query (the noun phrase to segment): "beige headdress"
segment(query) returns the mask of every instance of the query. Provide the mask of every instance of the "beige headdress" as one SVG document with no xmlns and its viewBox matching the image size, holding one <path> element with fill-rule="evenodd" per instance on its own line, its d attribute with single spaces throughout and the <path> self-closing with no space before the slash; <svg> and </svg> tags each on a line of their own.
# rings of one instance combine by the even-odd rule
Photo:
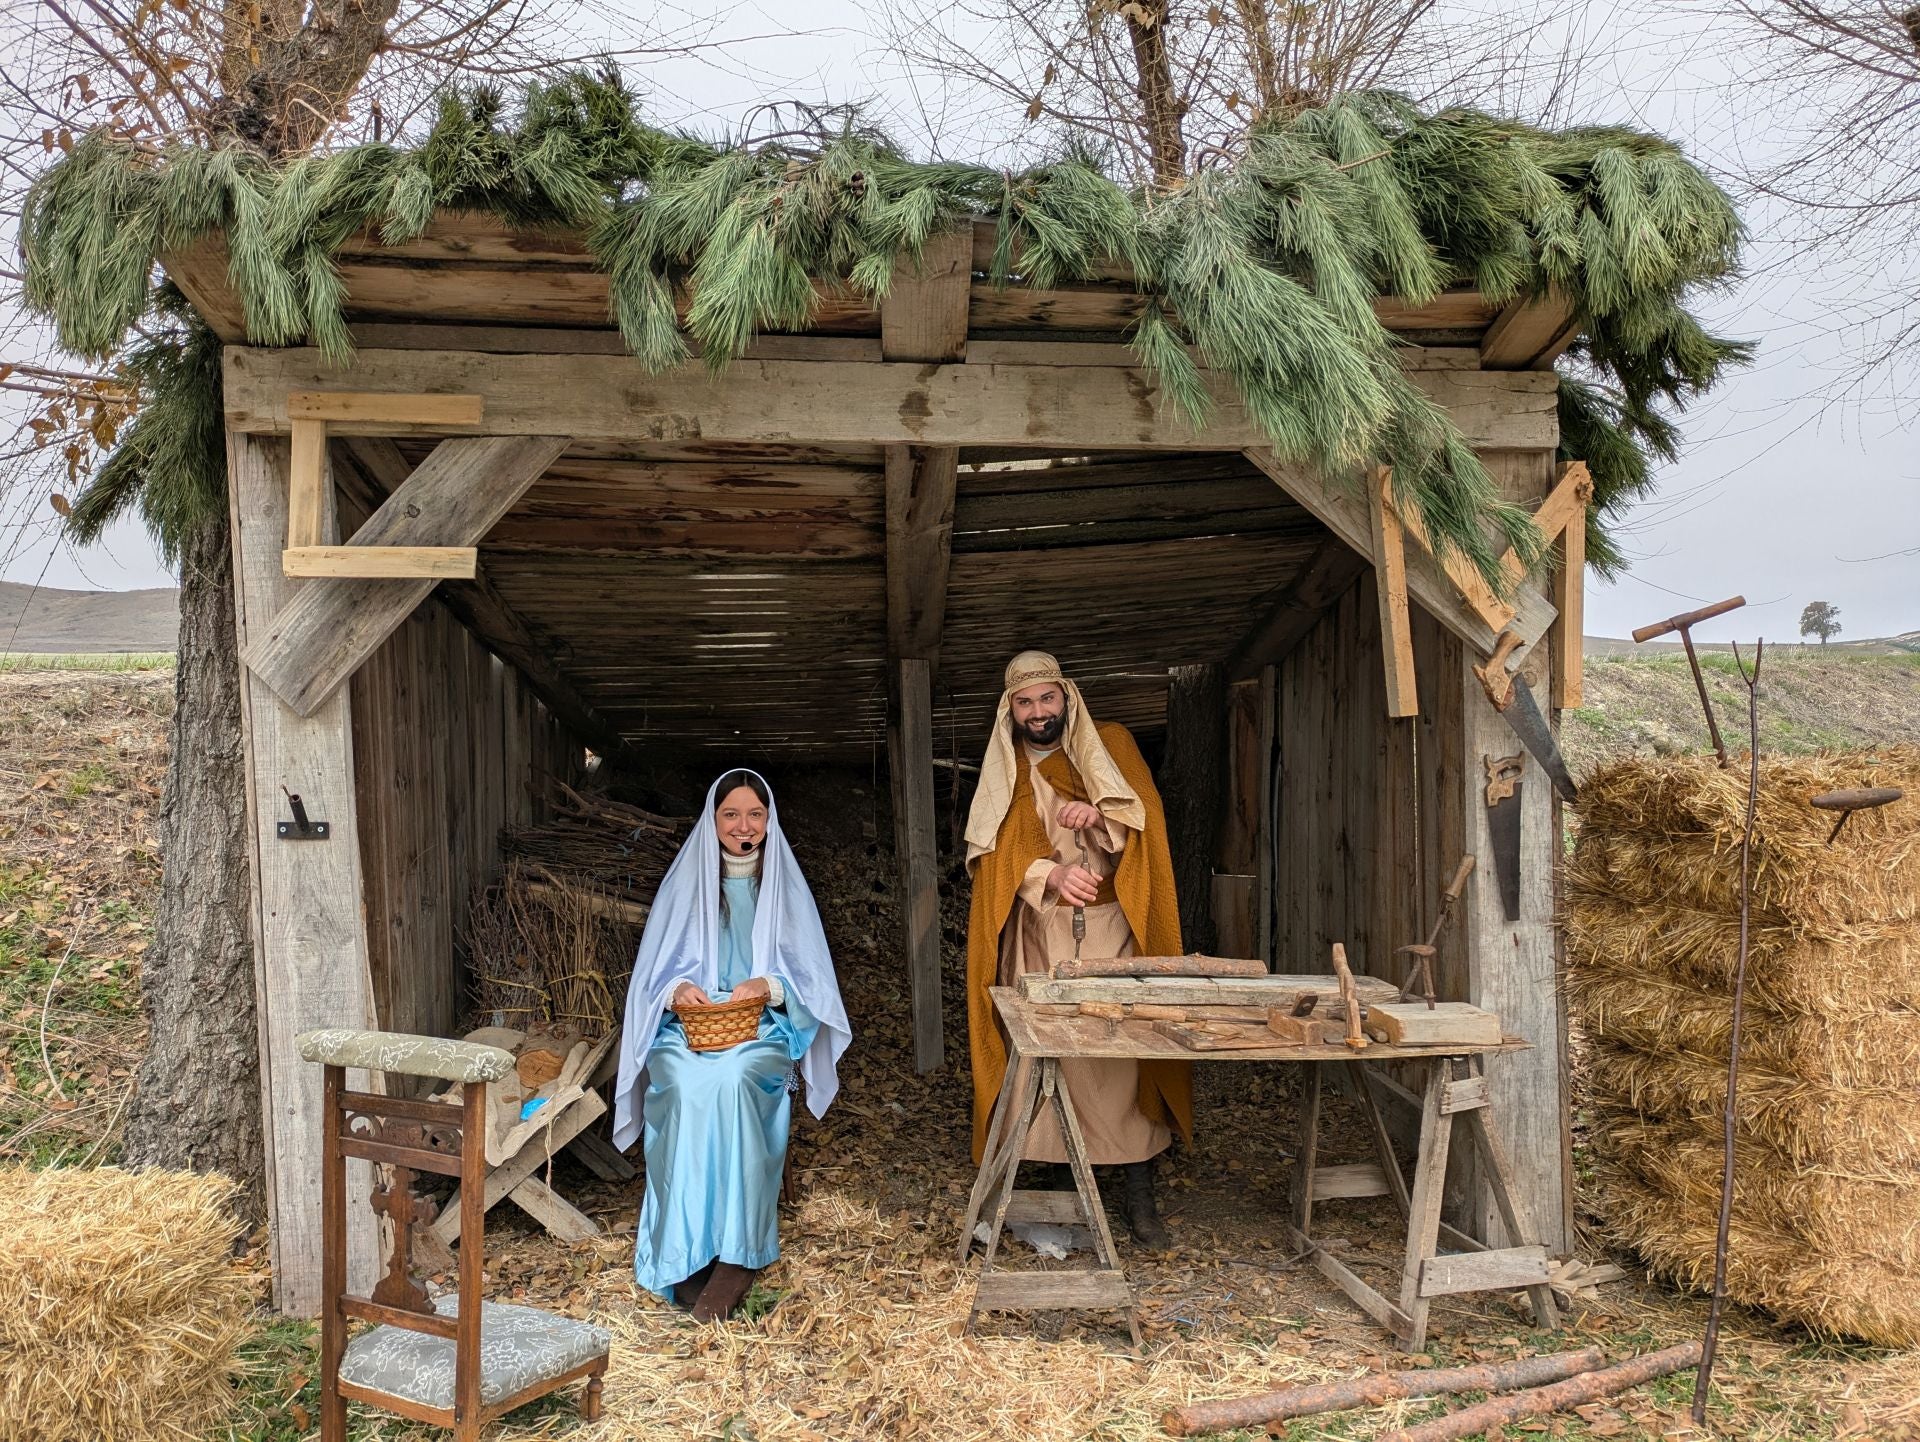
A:
<svg viewBox="0 0 1920 1442">
<path fill-rule="evenodd" d="M 1145 827 L 1145 808 L 1109 754 L 1074 682 L 1065 676 L 1055 658 L 1046 652 L 1026 651 L 1015 656 L 1006 668 L 1003 690 L 983 760 L 966 830 L 968 866 L 994 849 L 1018 780 L 1018 761 L 1010 718 L 1013 693 L 1048 681 L 1060 685 L 1067 699 L 1067 727 L 1061 743 L 1094 804 L 1108 817 L 1138 832 Z"/>
</svg>

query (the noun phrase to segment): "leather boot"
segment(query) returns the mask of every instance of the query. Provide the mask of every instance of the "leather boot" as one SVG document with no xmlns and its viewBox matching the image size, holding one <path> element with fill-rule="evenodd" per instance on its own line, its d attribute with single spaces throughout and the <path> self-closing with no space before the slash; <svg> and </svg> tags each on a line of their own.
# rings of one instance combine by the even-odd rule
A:
<svg viewBox="0 0 1920 1442">
<path fill-rule="evenodd" d="M 757 1274 L 756 1270 L 721 1261 L 716 1263 L 712 1275 L 703 1288 L 693 1309 L 693 1319 L 701 1324 L 723 1320 L 732 1315 L 749 1291 Z"/>
<path fill-rule="evenodd" d="M 691 1309 L 696 1303 L 705 1285 L 714 1273 L 716 1262 L 710 1261 L 689 1277 L 673 1286 L 672 1293 L 674 1300 L 682 1307 Z"/>
<path fill-rule="evenodd" d="M 1125 1164 L 1125 1211 L 1130 1232 L 1136 1241 L 1148 1250 L 1161 1251 L 1170 1248 L 1173 1240 L 1157 1211 L 1153 1189 L 1154 1161 L 1146 1161 Z"/>
</svg>

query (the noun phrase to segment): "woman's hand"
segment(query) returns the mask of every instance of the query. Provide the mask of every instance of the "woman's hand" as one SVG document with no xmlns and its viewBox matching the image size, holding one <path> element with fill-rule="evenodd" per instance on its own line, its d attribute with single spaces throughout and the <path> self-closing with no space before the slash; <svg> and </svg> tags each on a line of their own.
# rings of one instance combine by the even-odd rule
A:
<svg viewBox="0 0 1920 1442">
<path fill-rule="evenodd" d="M 1076 906 L 1094 905 L 1098 895 L 1099 879 L 1092 871 L 1077 865 L 1062 864 L 1055 866 L 1049 874 L 1046 884 L 1047 889 L 1055 891 L 1063 901 Z"/>
<path fill-rule="evenodd" d="M 759 998 L 764 1000 L 770 997 L 771 990 L 765 977 L 752 977 L 735 987 L 731 994 L 731 999 L 737 1001 Z"/>
<path fill-rule="evenodd" d="M 686 1005 L 711 1005 L 711 1000 L 704 990 L 692 981 L 681 982 L 672 994 L 671 1003 L 674 1007 Z"/>
<path fill-rule="evenodd" d="M 1096 806 L 1083 802 L 1068 802 L 1061 806 L 1057 814 L 1058 824 L 1065 829 L 1077 831 L 1102 824 L 1103 816 Z"/>
</svg>

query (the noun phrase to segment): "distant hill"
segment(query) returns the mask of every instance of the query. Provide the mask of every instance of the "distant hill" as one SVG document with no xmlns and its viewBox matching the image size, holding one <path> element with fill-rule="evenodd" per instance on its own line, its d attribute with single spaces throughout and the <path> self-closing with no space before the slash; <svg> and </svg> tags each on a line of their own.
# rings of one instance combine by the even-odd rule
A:
<svg viewBox="0 0 1920 1442">
<path fill-rule="evenodd" d="M 1683 647 L 1676 635 L 1642 644 L 1623 638 L 1587 636 L 1583 638 L 1585 654 L 1590 657 L 1646 656 L 1682 652 Z M 1824 648 L 1827 653 L 1884 655 L 1920 653 L 1920 630 L 1887 637 L 1835 640 Z M 1818 641 L 1804 641 L 1796 637 L 1768 637 L 1768 649 L 1818 652 L 1823 649 Z M 1695 641 L 1698 652 L 1731 652 L 1731 643 Z M 1751 649 L 1749 642 L 1743 642 L 1743 649 Z"/>
<path fill-rule="evenodd" d="M 157 588 L 128 591 L 72 591 L 0 581 L 0 653 L 165 652 L 176 648 L 178 624 L 178 588 Z"/>
</svg>

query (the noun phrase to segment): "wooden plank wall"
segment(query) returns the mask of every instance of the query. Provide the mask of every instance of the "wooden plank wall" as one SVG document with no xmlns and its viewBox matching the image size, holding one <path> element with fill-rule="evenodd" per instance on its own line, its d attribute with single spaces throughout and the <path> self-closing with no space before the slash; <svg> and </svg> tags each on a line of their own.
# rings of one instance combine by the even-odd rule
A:
<svg viewBox="0 0 1920 1442">
<path fill-rule="evenodd" d="M 578 776 L 583 749 L 513 669 L 491 654 L 449 611 L 429 599 L 367 661 L 352 681 L 352 718 L 370 962 L 380 1026 L 387 1029 L 446 1036 L 460 1034 L 469 1023 L 462 938 L 474 889 L 497 872 L 499 830 L 543 815 L 550 796 L 548 775 L 572 784 Z"/>
<path fill-rule="evenodd" d="M 1373 576 L 1369 572 L 1332 604 L 1304 640 L 1276 666 L 1275 725 L 1279 778 L 1274 854 L 1277 920 L 1274 968 L 1289 972 L 1330 972 L 1331 944 L 1342 941 L 1355 971 L 1396 980 L 1392 949 L 1418 939 L 1418 899 L 1424 892 L 1415 823 L 1414 722 L 1386 716 L 1379 626 Z"/>
</svg>

